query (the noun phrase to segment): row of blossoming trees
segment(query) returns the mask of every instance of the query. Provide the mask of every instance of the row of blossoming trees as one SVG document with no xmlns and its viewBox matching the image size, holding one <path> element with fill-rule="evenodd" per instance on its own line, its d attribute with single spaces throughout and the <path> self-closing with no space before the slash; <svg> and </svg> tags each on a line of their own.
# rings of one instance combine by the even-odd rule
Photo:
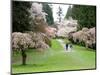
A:
<svg viewBox="0 0 100 75">
<path fill-rule="evenodd" d="M 47 22 L 46 21 L 46 15 L 49 15 L 43 11 L 43 7 L 41 3 L 35 3 L 25 2 L 21 2 L 13 1 L 13 26 L 12 41 L 12 50 L 15 51 L 20 51 L 22 55 L 22 64 L 24 65 L 26 64 L 26 60 L 27 56 L 26 51 L 30 48 L 38 49 L 43 50 L 44 50 L 50 47 L 51 46 L 51 42 L 50 39 L 53 32 L 55 32 L 55 29 L 49 27 Z"/>
</svg>

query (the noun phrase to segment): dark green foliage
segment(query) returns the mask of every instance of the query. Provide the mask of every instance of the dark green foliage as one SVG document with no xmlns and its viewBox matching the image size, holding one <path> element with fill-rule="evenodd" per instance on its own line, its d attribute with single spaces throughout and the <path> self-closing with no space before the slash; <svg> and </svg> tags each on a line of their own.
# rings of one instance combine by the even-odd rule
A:
<svg viewBox="0 0 100 75">
<path fill-rule="evenodd" d="M 95 51 L 96 49 L 96 43 L 94 43 L 93 45 L 92 43 L 92 47 Z"/>
<path fill-rule="evenodd" d="M 83 27 L 88 27 L 89 28 L 97 26 L 96 25 L 96 7 L 94 6 L 90 6 L 78 5 L 74 5 L 72 9 L 72 17 L 75 19 L 77 19 L 80 25 L 80 29 Z"/>
<path fill-rule="evenodd" d="M 67 12 L 66 16 L 65 17 L 65 18 L 69 18 L 70 17 L 72 13 L 72 9 L 71 6 L 69 6 Z"/>
<path fill-rule="evenodd" d="M 30 23 L 29 25 L 30 17 L 29 19 L 30 14 L 29 14 L 28 10 L 31 6 L 31 3 L 27 2 L 25 2 L 13 1 L 12 4 L 13 2 L 12 7 L 13 7 L 12 10 L 12 26 L 13 32 L 21 32 L 30 30 Z"/>
<path fill-rule="evenodd" d="M 48 14 L 47 16 L 46 14 L 46 19 L 48 24 L 51 25 L 54 23 L 53 16 L 52 9 L 47 3 L 43 3 L 43 8 L 44 12 Z"/>
</svg>

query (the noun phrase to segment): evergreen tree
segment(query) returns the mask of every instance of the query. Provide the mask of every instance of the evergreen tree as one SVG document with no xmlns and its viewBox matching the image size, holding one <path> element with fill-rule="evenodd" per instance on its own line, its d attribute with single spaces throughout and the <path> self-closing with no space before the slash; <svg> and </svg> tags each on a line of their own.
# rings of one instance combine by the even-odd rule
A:
<svg viewBox="0 0 100 75">
<path fill-rule="evenodd" d="M 59 6 L 57 14 L 58 14 L 58 18 L 59 22 L 61 22 L 63 14 L 62 8 Z"/>
<path fill-rule="evenodd" d="M 77 19 L 80 25 L 80 29 L 83 27 L 88 27 L 89 28 L 97 26 L 96 25 L 96 7 L 94 6 L 90 6 L 78 5 L 74 5 L 72 9 L 72 15 L 71 16 L 75 19 Z"/>
<path fill-rule="evenodd" d="M 66 14 L 65 18 L 69 18 L 71 16 L 72 10 L 71 6 L 69 6 Z"/>
<path fill-rule="evenodd" d="M 29 25 L 30 17 L 29 19 L 30 13 L 29 15 L 28 9 L 30 9 L 31 5 L 31 3 L 27 2 L 23 2 L 19 1 L 21 2 L 17 1 L 13 1 L 13 3 L 12 8 L 13 6 L 12 11 L 12 26 L 13 32 L 22 32 L 30 30 L 30 23 Z"/>
<path fill-rule="evenodd" d="M 53 15 L 52 10 L 52 9 L 47 3 L 43 3 L 43 8 L 44 12 L 48 14 L 47 16 L 46 14 L 46 19 L 48 24 L 51 25 L 54 23 Z"/>
</svg>

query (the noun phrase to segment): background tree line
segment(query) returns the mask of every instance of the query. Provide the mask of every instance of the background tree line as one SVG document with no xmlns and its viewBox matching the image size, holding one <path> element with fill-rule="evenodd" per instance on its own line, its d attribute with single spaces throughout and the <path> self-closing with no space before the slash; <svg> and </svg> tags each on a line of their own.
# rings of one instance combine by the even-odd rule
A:
<svg viewBox="0 0 100 75">
<path fill-rule="evenodd" d="M 91 28 L 96 26 L 96 6 L 92 6 L 80 5 L 73 5 L 73 7 L 69 6 L 67 13 L 65 17 L 66 18 L 68 18 L 70 16 L 74 19 L 78 20 L 79 25 L 79 29 L 82 29 L 84 27 Z"/>
<path fill-rule="evenodd" d="M 28 11 L 31 7 L 32 3 L 28 2 L 23 2 L 13 1 L 13 5 L 12 8 L 13 6 L 12 13 L 12 21 L 13 19 L 12 24 L 12 28 L 13 30 L 11 31 L 16 32 L 22 32 L 31 30 L 32 26 L 32 24 L 30 24 L 31 17 L 30 19 L 29 15 L 30 17 L 30 13 Z M 92 6 L 80 5 L 74 5 L 71 7 L 70 5 L 67 12 L 65 18 L 69 18 L 67 17 L 72 16 L 72 18 L 78 20 L 79 25 L 79 29 L 82 29 L 83 27 L 92 28 L 90 27 L 95 27 L 96 25 L 96 6 Z M 52 25 L 54 22 L 53 18 L 53 14 L 52 9 L 48 3 L 42 3 L 43 7 L 43 11 L 49 15 L 46 15 L 46 20 L 49 25 Z"/>
</svg>

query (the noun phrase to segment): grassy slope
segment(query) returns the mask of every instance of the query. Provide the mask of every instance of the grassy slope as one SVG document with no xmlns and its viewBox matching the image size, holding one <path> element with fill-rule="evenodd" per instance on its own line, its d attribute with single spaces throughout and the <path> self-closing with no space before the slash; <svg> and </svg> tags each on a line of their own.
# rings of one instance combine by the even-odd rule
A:
<svg viewBox="0 0 100 75">
<path fill-rule="evenodd" d="M 69 70 L 86 69 L 95 68 L 95 52 L 93 51 L 90 50 L 92 49 L 87 49 L 84 47 L 76 45 L 73 46 L 73 52 L 64 52 L 63 48 L 62 47 L 58 41 L 54 40 L 52 40 L 52 47 L 44 52 L 38 52 L 35 50 L 28 50 L 27 55 L 28 56 L 27 59 L 27 65 L 25 66 L 20 65 L 21 63 L 21 57 L 19 53 L 15 54 L 14 55 L 12 59 L 15 60 L 11 62 L 13 62 L 12 68 L 12 72 L 14 73 L 18 73 L 33 72 L 38 72 L 53 71 L 65 70 Z"/>
</svg>

